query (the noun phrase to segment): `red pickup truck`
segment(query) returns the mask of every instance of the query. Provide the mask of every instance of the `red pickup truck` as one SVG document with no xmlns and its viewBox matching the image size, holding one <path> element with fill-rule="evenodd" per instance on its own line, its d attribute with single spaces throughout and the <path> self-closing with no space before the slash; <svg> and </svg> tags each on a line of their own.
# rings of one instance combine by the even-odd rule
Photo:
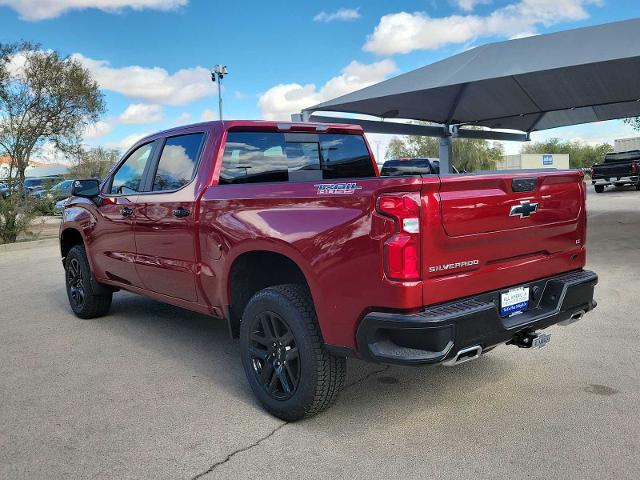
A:
<svg viewBox="0 0 640 480">
<path fill-rule="evenodd" d="M 592 297 L 598 276 L 584 269 L 586 232 L 585 187 L 581 171 L 533 171 L 381 178 L 361 128 L 350 125 L 240 121 L 225 121 L 191 125 L 151 135 L 134 145 L 101 184 L 96 180 L 75 180 L 72 198 L 65 208 L 59 237 L 71 310 L 80 318 L 92 318 L 108 313 L 114 291 L 126 290 L 227 321 L 231 335 L 239 338 L 242 363 L 252 390 L 268 412 L 291 421 L 315 414 L 331 405 L 344 382 L 346 355 L 374 362 L 411 365 L 464 363 L 504 343 L 525 347 L 545 345 L 550 336 L 535 332 L 555 324 L 576 321 L 597 305 Z"/>
</svg>

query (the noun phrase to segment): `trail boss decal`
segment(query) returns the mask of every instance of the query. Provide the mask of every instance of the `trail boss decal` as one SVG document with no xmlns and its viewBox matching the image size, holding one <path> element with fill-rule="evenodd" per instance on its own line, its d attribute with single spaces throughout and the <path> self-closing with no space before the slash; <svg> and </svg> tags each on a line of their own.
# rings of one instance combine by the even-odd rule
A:
<svg viewBox="0 0 640 480">
<path fill-rule="evenodd" d="M 442 265 L 430 266 L 429 268 L 429 272 L 434 273 L 434 272 L 447 271 L 467 267 L 475 266 L 479 264 L 479 260 L 469 260 L 465 261 L 447 264 Z"/>
<path fill-rule="evenodd" d="M 350 182 L 346 183 L 326 183 L 313 185 L 317 188 L 317 195 L 351 195 L 357 190 L 363 189 L 355 182 Z"/>
</svg>

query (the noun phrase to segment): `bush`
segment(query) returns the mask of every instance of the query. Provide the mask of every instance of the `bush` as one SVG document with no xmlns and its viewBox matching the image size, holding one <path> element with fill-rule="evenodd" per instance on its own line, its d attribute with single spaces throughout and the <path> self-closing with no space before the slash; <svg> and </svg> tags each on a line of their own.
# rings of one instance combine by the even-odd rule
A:
<svg viewBox="0 0 640 480">
<path fill-rule="evenodd" d="M 16 193 L 12 193 L 5 197 L 0 197 L 0 239 L 1 243 L 11 243 L 15 242 L 19 234 L 27 231 L 35 215 L 34 203 L 34 199 L 27 196 Z"/>
<path fill-rule="evenodd" d="M 39 198 L 33 199 L 33 211 L 34 215 L 49 216 L 55 215 L 54 214 L 55 200 L 45 197 L 41 197 Z"/>
</svg>

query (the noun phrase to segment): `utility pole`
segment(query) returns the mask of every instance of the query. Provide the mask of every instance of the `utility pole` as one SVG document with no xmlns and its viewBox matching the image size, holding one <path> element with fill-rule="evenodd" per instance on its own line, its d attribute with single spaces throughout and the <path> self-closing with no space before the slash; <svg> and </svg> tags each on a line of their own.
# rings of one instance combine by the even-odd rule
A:
<svg viewBox="0 0 640 480">
<path fill-rule="evenodd" d="M 211 72 L 211 78 L 214 83 L 217 81 L 218 85 L 219 113 L 219 120 L 223 120 L 223 111 L 222 107 L 223 103 L 222 94 L 222 80 L 224 76 L 228 74 L 228 70 L 226 65 L 217 64 L 213 68 Z"/>
</svg>

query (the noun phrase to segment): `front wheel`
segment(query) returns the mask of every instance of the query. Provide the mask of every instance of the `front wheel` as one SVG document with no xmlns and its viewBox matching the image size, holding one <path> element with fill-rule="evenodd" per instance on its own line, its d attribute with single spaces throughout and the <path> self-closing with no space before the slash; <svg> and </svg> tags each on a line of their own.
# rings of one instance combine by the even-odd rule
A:
<svg viewBox="0 0 640 480">
<path fill-rule="evenodd" d="M 97 283 L 92 278 L 92 274 L 84 246 L 76 245 L 68 253 L 65 260 L 65 273 L 67 292 L 70 305 L 76 316 L 83 319 L 90 319 L 106 315 L 110 308 L 112 300 L 112 293 L 105 288 L 105 292 L 96 292 Z"/>
<path fill-rule="evenodd" d="M 289 421 L 294 421 L 317 414 L 332 405 L 344 384 L 346 369 L 346 359 L 332 355 L 326 350 L 320 332 L 313 303 L 307 289 L 300 285 L 291 284 L 266 288 L 255 294 L 245 308 L 240 327 L 240 348 L 244 370 L 252 390 L 265 409 L 276 417 Z"/>
<path fill-rule="evenodd" d="M 604 185 L 594 185 L 594 189 L 596 193 L 603 193 L 605 188 Z"/>
</svg>

